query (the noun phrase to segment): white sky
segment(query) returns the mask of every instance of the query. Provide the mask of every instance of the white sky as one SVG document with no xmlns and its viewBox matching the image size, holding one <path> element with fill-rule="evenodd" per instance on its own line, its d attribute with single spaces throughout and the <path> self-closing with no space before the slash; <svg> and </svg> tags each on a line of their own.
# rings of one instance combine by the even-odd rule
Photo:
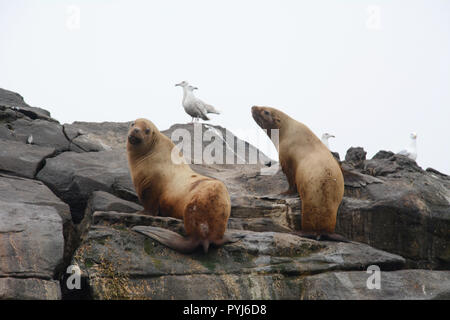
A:
<svg viewBox="0 0 450 320">
<path fill-rule="evenodd" d="M 46 108 L 62 123 L 77 121 L 127 121 L 142 117 L 150 119 L 162 130 L 175 123 L 185 123 L 191 120 L 181 107 L 182 89 L 173 85 L 185 79 L 198 87 L 197 96 L 224 111 L 220 116 L 212 115 L 212 124 L 219 124 L 250 140 L 276 159 L 270 140 L 251 137 L 258 129 L 250 114 L 251 105 L 266 105 L 278 108 L 307 125 L 320 137 L 323 132 L 333 133 L 337 138 L 330 140 L 331 149 L 339 152 L 342 159 L 350 146 L 363 146 L 370 157 L 380 150 L 398 151 L 409 145 L 409 132 L 418 132 L 418 164 L 424 168 L 432 167 L 450 175 L 450 0 L 365 1 L 361 0 L 332 1 L 192 0 L 136 1 L 64 0 L 0 0 L 0 87 L 20 93 L 30 105 Z"/>
</svg>

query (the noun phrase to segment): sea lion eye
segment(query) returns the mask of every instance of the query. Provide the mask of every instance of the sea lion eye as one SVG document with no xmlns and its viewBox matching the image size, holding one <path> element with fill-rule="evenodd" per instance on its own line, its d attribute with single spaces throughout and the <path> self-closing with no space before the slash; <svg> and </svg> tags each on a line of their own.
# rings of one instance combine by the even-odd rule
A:
<svg viewBox="0 0 450 320">
<path fill-rule="evenodd" d="M 148 127 L 145 131 L 146 134 L 149 134 L 150 133 L 150 129 Z"/>
<path fill-rule="evenodd" d="M 135 126 L 135 125 L 134 121 L 131 125 L 131 127 Z"/>
<path fill-rule="evenodd" d="M 270 113 L 266 110 L 264 110 L 264 114 L 268 116 Z"/>
</svg>

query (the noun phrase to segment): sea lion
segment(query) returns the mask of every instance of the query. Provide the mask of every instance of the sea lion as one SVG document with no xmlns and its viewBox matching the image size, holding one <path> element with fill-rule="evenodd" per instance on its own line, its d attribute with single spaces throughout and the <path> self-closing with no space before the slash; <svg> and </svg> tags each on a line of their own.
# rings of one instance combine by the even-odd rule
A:
<svg viewBox="0 0 450 320">
<path fill-rule="evenodd" d="M 302 208 L 301 231 L 296 233 L 302 236 L 319 240 L 325 240 L 346 241 L 343 237 L 334 233 L 338 208 L 343 198 L 344 192 L 344 179 L 339 165 L 328 149 L 312 131 L 305 125 L 293 119 L 281 111 L 274 108 L 253 106 L 251 110 L 253 118 L 260 127 L 267 130 L 267 134 L 271 137 L 271 129 L 278 129 L 279 143 L 274 143 L 279 153 L 279 160 L 280 164 L 289 184 L 289 189 L 285 193 L 290 194 L 298 192 L 302 202 Z"/>
<path fill-rule="evenodd" d="M 230 197 L 227 188 L 221 181 L 201 175 L 193 171 L 185 161 L 178 164 L 172 161 L 172 151 L 175 146 L 171 140 L 159 131 L 153 123 L 146 119 L 137 119 L 131 126 L 128 133 L 127 144 L 128 161 L 132 179 L 139 199 L 144 208 L 143 214 L 167 216 L 183 219 L 186 232 L 188 237 L 186 238 L 168 230 L 159 228 L 142 226 L 133 229 L 142 233 L 180 252 L 188 253 L 193 251 L 201 244 L 206 254 L 211 243 L 218 245 L 233 241 L 225 232 L 231 209 Z"/>
</svg>

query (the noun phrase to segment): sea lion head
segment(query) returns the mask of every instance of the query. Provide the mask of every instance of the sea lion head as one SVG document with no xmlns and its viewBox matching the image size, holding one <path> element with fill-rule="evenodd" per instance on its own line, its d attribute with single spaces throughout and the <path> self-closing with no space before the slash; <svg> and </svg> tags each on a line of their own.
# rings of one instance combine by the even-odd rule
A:
<svg viewBox="0 0 450 320">
<path fill-rule="evenodd" d="M 278 113 L 276 109 L 268 107 L 255 106 L 251 107 L 252 115 L 256 123 L 263 129 L 280 129 L 281 125 L 281 120 Z"/>
<path fill-rule="evenodd" d="M 131 123 L 130 130 L 129 128 L 127 139 L 127 145 L 130 149 L 131 147 L 138 148 L 143 146 L 147 146 L 152 145 L 155 138 L 155 135 L 157 131 L 156 126 L 150 121 L 146 119 L 140 118 Z"/>
</svg>

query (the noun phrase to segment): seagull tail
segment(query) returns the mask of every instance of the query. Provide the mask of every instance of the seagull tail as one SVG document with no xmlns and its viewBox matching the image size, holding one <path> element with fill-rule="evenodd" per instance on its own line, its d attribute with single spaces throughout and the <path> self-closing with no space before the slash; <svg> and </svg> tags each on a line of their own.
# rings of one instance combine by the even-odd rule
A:
<svg viewBox="0 0 450 320">
<path fill-rule="evenodd" d="M 205 105 L 205 107 L 207 111 L 207 113 L 209 113 L 220 114 L 221 112 L 213 106 L 211 105 Z"/>
</svg>

